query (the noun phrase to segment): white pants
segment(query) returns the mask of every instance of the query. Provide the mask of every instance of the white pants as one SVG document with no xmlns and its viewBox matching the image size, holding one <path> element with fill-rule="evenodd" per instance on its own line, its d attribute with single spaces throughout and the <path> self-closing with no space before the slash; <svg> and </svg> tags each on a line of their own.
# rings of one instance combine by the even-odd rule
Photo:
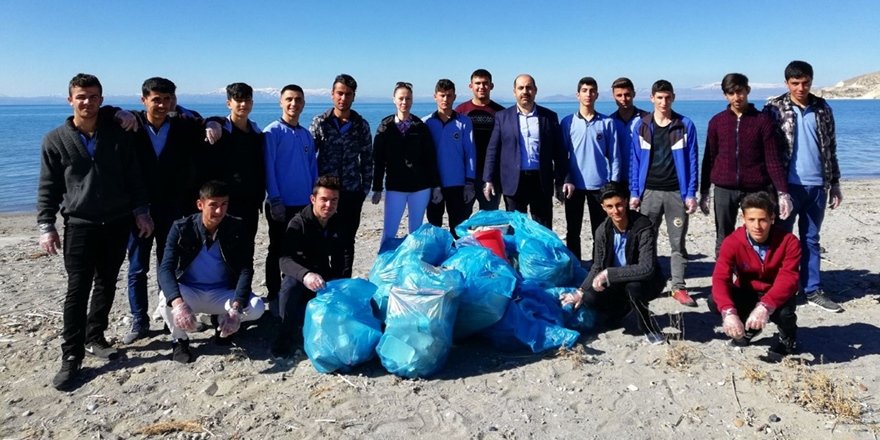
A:
<svg viewBox="0 0 880 440">
<path fill-rule="evenodd" d="M 202 313 L 212 315 L 224 315 L 231 308 L 231 304 L 235 297 L 236 292 L 232 289 L 199 290 L 179 283 L 179 289 L 184 302 L 189 306 L 193 313 Z M 172 314 L 172 307 L 167 306 L 167 301 L 164 292 L 160 291 L 160 308 L 162 316 L 171 332 L 173 340 L 189 339 L 185 331 L 176 327 Z M 259 319 L 264 312 L 265 306 L 262 299 L 251 293 L 246 308 L 242 311 L 241 322 L 253 321 Z"/>
<path fill-rule="evenodd" d="M 431 189 L 429 188 L 420 191 L 411 192 L 386 191 L 384 207 L 385 211 L 384 222 L 384 226 L 382 238 L 383 243 L 388 238 L 395 238 L 405 207 L 408 212 L 408 233 L 411 233 L 417 229 L 423 224 L 425 212 L 431 197 Z"/>
</svg>

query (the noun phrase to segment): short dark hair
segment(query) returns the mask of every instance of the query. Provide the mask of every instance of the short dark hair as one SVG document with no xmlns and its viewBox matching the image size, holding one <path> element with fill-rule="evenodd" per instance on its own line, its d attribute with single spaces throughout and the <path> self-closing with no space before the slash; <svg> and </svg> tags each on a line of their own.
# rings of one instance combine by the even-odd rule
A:
<svg viewBox="0 0 880 440">
<path fill-rule="evenodd" d="M 591 86 L 598 89 L 598 85 L 595 79 L 592 77 L 587 76 L 580 79 L 578 83 L 577 90 L 579 93 L 581 86 L 586 85 Z"/>
<path fill-rule="evenodd" d="M 480 68 L 481 69 L 478 69 L 474 70 L 470 77 L 471 81 L 476 77 L 487 78 L 488 78 L 489 82 L 492 82 L 492 75 L 488 70 Z"/>
<path fill-rule="evenodd" d="M 739 73 L 729 73 L 724 76 L 721 82 L 721 87 L 724 94 L 730 94 L 742 90 L 749 90 L 748 78 L 744 75 Z"/>
<path fill-rule="evenodd" d="M 526 77 L 530 79 L 534 87 L 537 88 L 537 85 L 536 81 L 532 75 L 528 74 L 519 74 L 515 77 L 513 85 L 515 89 L 516 85 L 516 81 L 521 77 Z"/>
<path fill-rule="evenodd" d="M 160 93 L 165 93 L 173 95 L 176 93 L 176 85 L 171 81 L 165 78 L 159 77 L 151 77 L 144 81 L 142 88 L 142 96 L 145 97 L 149 96 L 151 92 Z"/>
<path fill-rule="evenodd" d="M 247 84 L 240 82 L 229 84 L 226 88 L 227 100 L 233 100 L 240 101 L 253 98 L 253 88 Z"/>
<path fill-rule="evenodd" d="M 802 78 L 807 77 L 811 79 L 813 78 L 813 68 L 808 62 L 797 60 L 792 61 L 786 66 L 784 74 L 785 76 L 785 80 L 787 81 L 791 78 Z"/>
<path fill-rule="evenodd" d="M 335 77 L 333 84 L 333 88 L 338 83 L 342 84 L 350 88 L 355 93 L 357 88 L 357 83 L 355 79 L 351 75 L 345 74 L 340 74 Z"/>
<path fill-rule="evenodd" d="M 630 195 L 628 188 L 620 182 L 611 181 L 603 185 L 599 190 L 600 198 L 600 202 L 603 202 L 608 199 L 615 197 L 619 197 L 628 203 Z"/>
<path fill-rule="evenodd" d="M 744 214 L 746 210 L 755 208 L 760 209 L 771 215 L 775 213 L 776 207 L 769 194 L 764 191 L 762 191 L 747 194 L 740 202 L 740 208 Z"/>
<path fill-rule="evenodd" d="M 634 91 L 634 84 L 629 78 L 625 77 L 620 77 L 613 81 L 612 85 L 612 89 L 617 88 L 627 88 Z"/>
<path fill-rule="evenodd" d="M 674 93 L 674 89 L 672 84 L 668 80 L 660 79 L 655 82 L 652 86 L 651 92 L 652 96 L 659 92 L 663 92 Z"/>
<path fill-rule="evenodd" d="M 69 85 L 69 96 L 72 96 L 72 89 L 75 87 L 85 88 L 88 87 L 98 87 L 100 93 L 102 96 L 103 90 L 102 85 L 96 76 L 94 75 L 82 73 L 78 73 L 70 80 Z"/>
<path fill-rule="evenodd" d="M 280 94 L 283 94 L 282 95 L 287 91 L 293 91 L 298 92 L 304 94 L 304 90 L 299 85 L 293 84 L 288 84 L 281 89 Z"/>
<path fill-rule="evenodd" d="M 450 91 L 455 92 L 455 85 L 452 80 L 446 79 L 440 79 L 436 84 L 435 88 L 435 92 L 444 91 Z"/>
<path fill-rule="evenodd" d="M 315 183 L 313 187 L 312 195 L 317 195 L 320 188 L 323 188 L 336 191 L 341 191 L 341 185 L 338 177 L 330 175 L 323 175 L 318 178 Z"/>
<path fill-rule="evenodd" d="M 200 187 L 199 194 L 200 199 L 224 197 L 229 197 L 230 192 L 226 182 L 218 180 L 211 180 L 206 182 Z"/>
</svg>

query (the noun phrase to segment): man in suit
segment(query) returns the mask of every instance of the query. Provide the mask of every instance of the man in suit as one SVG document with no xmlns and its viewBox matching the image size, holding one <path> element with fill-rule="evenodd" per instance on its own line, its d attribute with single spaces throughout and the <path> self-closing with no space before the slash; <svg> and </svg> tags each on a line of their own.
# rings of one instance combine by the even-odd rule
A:
<svg viewBox="0 0 880 440">
<path fill-rule="evenodd" d="M 500 180 L 506 206 L 508 211 L 530 212 L 533 219 L 548 228 L 552 228 L 552 199 L 555 187 L 559 186 L 561 191 L 573 192 L 574 187 L 568 180 L 567 155 L 561 140 L 558 117 L 556 113 L 535 103 L 537 88 L 534 78 L 526 73 L 516 76 L 514 84 L 515 105 L 496 113 L 494 126 L 487 149 L 485 165 L 483 170 L 484 196 L 489 200 L 495 193 L 494 183 L 496 168 L 500 176 Z"/>
</svg>

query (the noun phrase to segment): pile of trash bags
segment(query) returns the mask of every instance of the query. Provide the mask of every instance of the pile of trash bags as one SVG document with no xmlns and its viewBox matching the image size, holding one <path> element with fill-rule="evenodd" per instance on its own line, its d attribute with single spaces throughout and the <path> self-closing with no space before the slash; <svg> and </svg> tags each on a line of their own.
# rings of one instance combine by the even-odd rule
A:
<svg viewBox="0 0 880 440">
<path fill-rule="evenodd" d="M 582 333 L 593 331 L 596 317 L 584 307 L 575 311 L 562 308 L 558 298 L 561 293 L 573 291 L 587 275 L 580 262 L 553 232 L 517 212 L 480 211 L 455 229 L 460 239 L 455 241 L 449 231 L 426 224 L 403 239 L 389 239 L 382 245 L 367 279 L 345 279 L 332 281 L 308 304 L 304 329 L 305 352 L 318 372 L 344 371 L 377 355 L 385 369 L 394 374 L 406 378 L 428 377 L 442 370 L 455 339 L 477 336 L 488 339 L 496 348 L 507 350 L 529 349 L 536 353 L 574 345 Z"/>
</svg>

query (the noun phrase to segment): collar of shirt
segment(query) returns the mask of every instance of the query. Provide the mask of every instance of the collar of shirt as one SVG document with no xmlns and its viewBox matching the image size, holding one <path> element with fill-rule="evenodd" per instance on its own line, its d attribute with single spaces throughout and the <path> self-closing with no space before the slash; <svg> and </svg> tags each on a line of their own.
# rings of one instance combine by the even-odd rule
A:
<svg viewBox="0 0 880 440">
<path fill-rule="evenodd" d="M 444 121 L 439 111 L 440 110 L 433 112 L 431 116 L 437 119 L 438 120 L 444 125 L 457 119 L 458 115 L 458 113 L 454 111 L 453 110 L 448 120 Z"/>
<path fill-rule="evenodd" d="M 96 146 L 96 135 L 90 138 L 85 134 L 79 131 L 79 135 L 82 142 L 91 158 L 94 158 L 95 154 Z"/>
<path fill-rule="evenodd" d="M 170 118 L 166 118 L 166 119 L 157 131 L 150 123 L 145 124 L 154 150 L 157 156 L 160 156 L 165 146 L 170 128 Z"/>
<path fill-rule="evenodd" d="M 750 235 L 746 229 L 746 236 L 751 246 L 758 256 L 761 261 L 763 262 L 766 256 L 766 253 L 769 247 L 768 243 L 761 244 L 757 243 Z M 768 238 L 769 241 L 769 235 Z"/>
</svg>

